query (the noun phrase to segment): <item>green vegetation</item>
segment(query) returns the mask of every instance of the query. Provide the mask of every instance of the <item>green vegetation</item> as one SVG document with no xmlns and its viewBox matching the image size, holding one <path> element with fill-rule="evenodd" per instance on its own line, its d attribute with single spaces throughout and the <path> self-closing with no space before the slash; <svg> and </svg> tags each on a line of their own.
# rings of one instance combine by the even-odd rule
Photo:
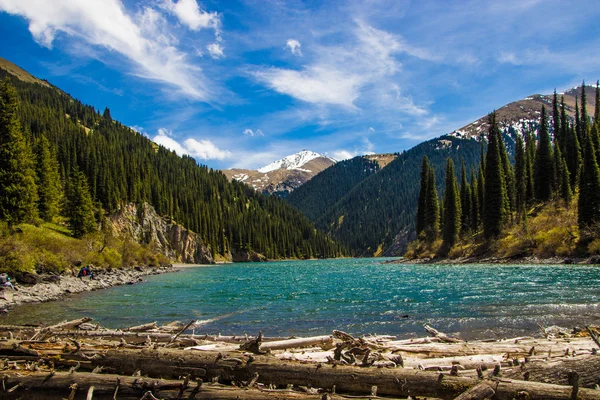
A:
<svg viewBox="0 0 600 400">
<path fill-rule="evenodd" d="M 101 114 L 52 86 L 26 82 L 16 79 L 0 69 L 0 78 L 4 78 L 0 91 L 0 220 L 7 225 L 0 238 L 5 249 L 14 249 L 15 261 L 8 260 L 12 255 L 0 252 L 0 265 L 15 268 L 32 268 L 45 264 L 34 257 L 19 259 L 17 247 L 28 248 L 26 237 L 20 234 L 25 228 L 13 229 L 20 223 L 64 222 L 73 238 L 88 240 L 106 229 L 103 218 L 130 203 L 147 203 L 153 206 L 159 215 L 168 217 L 197 233 L 210 248 L 215 258 L 227 258 L 231 251 L 244 250 L 260 253 L 271 259 L 333 257 L 343 255 L 344 249 L 320 231 L 303 215 L 285 202 L 275 197 L 266 197 L 237 182 L 230 183 L 222 173 L 197 164 L 192 157 L 181 157 L 112 119 L 109 108 Z M 104 264 L 114 266 L 119 263 L 126 265 L 131 257 L 117 247 L 105 249 L 100 253 Z M 64 256 L 57 265 L 90 258 L 78 250 L 78 257 Z"/>
<path fill-rule="evenodd" d="M 480 174 L 477 183 L 472 172 L 471 184 L 484 184 L 484 206 L 481 211 L 482 221 L 480 225 L 471 225 L 472 231 L 465 230 L 466 218 L 462 219 L 461 238 L 457 238 L 457 228 L 461 207 L 464 213 L 471 206 L 474 198 L 468 195 L 469 189 L 464 164 L 461 171 L 461 195 L 458 197 L 452 159 L 448 159 L 443 226 L 441 230 L 443 242 L 433 242 L 421 236 L 411 244 L 406 255 L 413 258 L 438 256 L 465 257 L 480 255 L 507 257 L 519 257 L 531 255 L 543 257 L 599 254 L 600 247 L 600 172 L 596 155 L 595 136 L 600 129 L 600 122 L 596 118 L 591 124 L 585 105 L 577 110 L 574 124 L 566 118 L 562 99 L 560 109 L 555 95 L 553 105 L 554 144 L 550 138 L 545 109 L 542 105 L 537 147 L 534 153 L 535 140 L 531 132 L 525 133 L 526 147 L 519 137 L 515 145 L 515 166 L 509 163 L 504 144 L 497 125 L 495 113 L 490 114 L 490 126 L 488 134 L 488 145 L 484 166 L 479 168 Z M 426 187 L 421 189 L 418 203 L 422 204 L 427 200 Z M 600 99 L 600 88 L 597 84 L 596 97 Z M 582 90 L 582 103 L 585 104 L 585 88 Z M 579 143 L 584 145 L 582 159 Z M 566 154 L 561 151 L 561 144 L 567 149 Z M 423 165 L 427 166 L 428 160 L 424 156 Z M 579 179 L 572 180 L 573 174 Z M 428 183 L 422 179 L 422 185 Z M 596 115 L 600 114 L 597 106 Z"/>
<path fill-rule="evenodd" d="M 28 224 L 20 224 L 17 232 L 10 228 L 6 222 L 0 222 L 0 264 L 2 271 L 11 272 L 30 272 L 35 271 L 39 273 L 60 273 L 77 265 L 90 263 L 106 268 L 114 268 L 129 267 L 138 265 L 155 266 L 167 264 L 170 260 L 156 251 L 151 246 L 143 246 L 126 238 L 115 238 L 104 232 L 97 232 L 80 239 L 73 238 L 70 231 L 61 224 L 45 223 L 39 226 Z"/>
</svg>

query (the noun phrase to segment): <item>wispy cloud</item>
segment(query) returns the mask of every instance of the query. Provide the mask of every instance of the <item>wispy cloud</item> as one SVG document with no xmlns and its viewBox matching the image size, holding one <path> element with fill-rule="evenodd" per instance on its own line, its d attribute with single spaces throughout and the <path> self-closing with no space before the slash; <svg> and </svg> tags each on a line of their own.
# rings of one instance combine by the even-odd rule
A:
<svg viewBox="0 0 600 400">
<path fill-rule="evenodd" d="M 244 135 L 247 136 L 253 137 L 256 136 L 264 136 L 264 133 L 261 131 L 263 130 L 258 129 L 255 131 L 251 130 L 253 129 L 246 128 L 243 132 Z"/>
<path fill-rule="evenodd" d="M 130 61 L 132 74 L 147 79 L 167 84 L 190 98 L 207 101 L 212 97 L 211 85 L 203 74 L 201 68 L 190 61 L 187 53 L 179 48 L 178 38 L 171 33 L 169 22 L 160 11 L 145 5 L 136 14 L 130 14 L 119 0 L 56 0 L 50 1 L 28 0 L 1 0 L 0 10 L 26 18 L 29 23 L 29 29 L 34 38 L 40 45 L 51 48 L 59 35 L 63 38 L 82 41 L 99 49 L 105 49 Z M 187 25 L 199 28 L 202 24 L 215 25 L 218 18 L 215 14 L 199 14 L 194 12 L 187 14 Z M 182 19 L 183 10 L 194 7 L 195 0 L 181 0 L 177 3 L 171 3 L 174 12 Z M 96 57 L 102 61 L 104 56 Z"/>
<path fill-rule="evenodd" d="M 158 134 L 151 139 L 156 143 L 161 145 L 175 152 L 179 155 L 188 155 L 205 160 L 223 160 L 228 158 L 232 155 L 230 151 L 220 149 L 213 143 L 209 140 L 204 139 L 198 140 L 191 138 L 187 139 L 180 144 L 175 138 L 174 140 L 172 131 L 168 130 L 164 128 L 160 128 L 157 133 Z"/>
<path fill-rule="evenodd" d="M 298 40 L 294 39 L 288 39 L 286 43 L 286 45 L 290 50 L 293 55 L 301 56 L 302 55 L 301 48 L 301 44 Z"/>
<path fill-rule="evenodd" d="M 224 53 L 223 49 L 219 43 L 212 43 L 207 46 L 207 49 L 210 55 L 213 59 L 216 59 L 221 58 L 225 56 Z"/>
<path fill-rule="evenodd" d="M 220 28 L 221 22 L 219 15 L 215 12 L 208 12 L 201 10 L 196 0 L 178 0 L 175 2 L 172 0 L 164 0 L 163 5 L 169 11 L 176 15 L 180 22 L 193 30 L 197 30 L 211 28 L 218 32 Z"/>
</svg>

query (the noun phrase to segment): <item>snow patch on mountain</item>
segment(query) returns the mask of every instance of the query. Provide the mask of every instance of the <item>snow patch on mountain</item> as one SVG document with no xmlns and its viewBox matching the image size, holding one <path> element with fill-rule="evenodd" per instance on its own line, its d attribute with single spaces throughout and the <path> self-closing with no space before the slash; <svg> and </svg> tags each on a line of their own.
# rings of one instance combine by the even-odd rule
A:
<svg viewBox="0 0 600 400">
<path fill-rule="evenodd" d="M 329 157 L 307 150 L 303 150 L 297 153 L 283 158 L 267 165 L 257 170 L 262 173 L 266 173 L 280 169 L 284 169 L 291 170 L 297 169 L 301 170 L 301 167 L 310 161 L 317 158 L 328 158 L 334 162 L 337 161 Z"/>
</svg>

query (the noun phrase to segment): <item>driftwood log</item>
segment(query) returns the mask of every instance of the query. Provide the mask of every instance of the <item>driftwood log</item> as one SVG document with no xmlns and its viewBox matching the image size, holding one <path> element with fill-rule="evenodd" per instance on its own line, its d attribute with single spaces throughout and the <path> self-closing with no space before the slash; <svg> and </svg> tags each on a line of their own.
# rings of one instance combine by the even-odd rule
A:
<svg viewBox="0 0 600 400">
<path fill-rule="evenodd" d="M 258 382 L 268 385 L 292 385 L 323 388 L 329 390 L 334 387 L 341 393 L 371 394 L 373 386 L 377 386 L 378 395 L 402 397 L 413 396 L 426 396 L 447 399 L 452 399 L 481 382 L 478 378 L 457 376 L 426 371 L 398 368 L 368 368 L 283 361 L 272 357 L 256 355 L 249 357 L 241 353 L 224 354 L 212 352 L 185 352 L 169 349 L 154 349 L 142 350 L 119 349 L 109 350 L 98 356 L 68 353 L 61 356 L 62 360 L 69 359 L 73 361 L 92 358 L 91 366 L 100 366 L 128 375 L 136 372 L 153 377 L 168 378 L 189 375 L 194 378 L 199 377 L 210 381 L 215 380 L 224 383 L 249 381 L 258 374 Z M 489 383 L 496 393 L 496 400 L 519 398 L 554 400 L 570 399 L 572 388 L 568 386 L 523 381 L 501 378 L 495 378 Z M 600 391 L 589 389 L 579 389 L 579 399 L 600 399 Z"/>
<path fill-rule="evenodd" d="M 104 374 L 78 373 L 73 374 L 65 373 L 56 373 L 49 378 L 47 373 L 36 373 L 25 375 L 11 373 L 2 375 L 3 383 L 6 388 L 18 387 L 8 395 L 0 394 L 0 398 L 30 398 L 38 394 L 58 398 L 67 397 L 74 386 L 79 396 L 90 392 L 93 387 L 93 399 L 113 399 L 116 392 L 118 400 L 138 400 L 148 392 L 152 393 L 155 398 L 166 399 L 199 399 L 230 400 L 244 399 L 248 400 L 271 399 L 303 399 L 320 400 L 324 397 L 320 394 L 311 394 L 288 390 L 277 390 L 231 387 L 203 383 L 199 381 L 179 380 L 165 380 Z M 343 397 L 333 394 L 328 394 L 327 398 L 334 400 L 339 400 Z M 365 400 L 370 397 L 356 397 Z"/>
</svg>

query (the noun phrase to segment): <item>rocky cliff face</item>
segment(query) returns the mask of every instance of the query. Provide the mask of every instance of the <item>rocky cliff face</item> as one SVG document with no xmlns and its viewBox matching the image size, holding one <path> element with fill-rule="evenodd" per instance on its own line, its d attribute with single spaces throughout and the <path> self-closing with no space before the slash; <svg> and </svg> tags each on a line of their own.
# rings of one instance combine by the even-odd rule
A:
<svg viewBox="0 0 600 400">
<path fill-rule="evenodd" d="M 180 262 L 210 264 L 214 263 L 212 252 L 209 246 L 203 242 L 200 236 L 169 219 L 159 216 L 151 205 L 145 203 L 141 205 L 131 204 L 123 206 L 120 211 L 110 216 L 109 220 L 113 230 L 117 235 L 130 237 L 140 243 L 145 244 L 154 243 L 159 251 L 174 260 Z"/>
</svg>

